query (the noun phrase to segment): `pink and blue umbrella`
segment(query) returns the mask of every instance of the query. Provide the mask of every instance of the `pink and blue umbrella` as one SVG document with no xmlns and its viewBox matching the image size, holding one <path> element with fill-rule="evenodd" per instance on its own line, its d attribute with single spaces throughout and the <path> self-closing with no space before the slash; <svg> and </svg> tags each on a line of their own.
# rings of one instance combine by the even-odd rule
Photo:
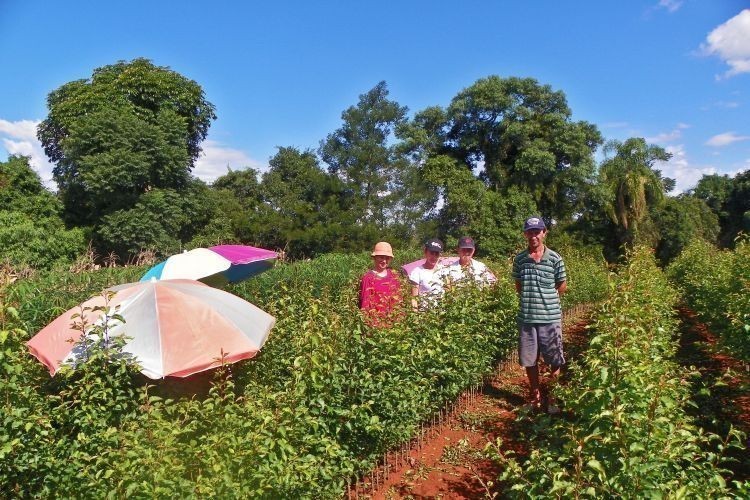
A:
<svg viewBox="0 0 750 500">
<path fill-rule="evenodd" d="M 188 279 L 197 280 L 213 286 L 221 286 L 227 283 L 239 282 L 256 275 L 272 267 L 274 259 L 279 256 L 276 252 L 256 247 L 241 245 L 220 245 L 207 248 L 199 248 L 174 255 L 153 267 L 139 281 L 148 281 L 152 279 Z"/>
</svg>

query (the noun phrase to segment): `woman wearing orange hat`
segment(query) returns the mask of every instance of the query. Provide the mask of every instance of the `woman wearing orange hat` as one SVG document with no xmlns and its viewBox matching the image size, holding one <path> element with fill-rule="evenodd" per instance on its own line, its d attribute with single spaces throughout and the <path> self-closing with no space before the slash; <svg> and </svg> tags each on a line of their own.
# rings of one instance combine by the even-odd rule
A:
<svg viewBox="0 0 750 500">
<path fill-rule="evenodd" d="M 376 327 L 387 327 L 400 316 L 403 299 L 400 282 L 397 276 L 389 267 L 393 257 L 391 245 L 386 242 L 377 242 L 371 254 L 373 261 L 373 269 L 368 270 L 362 278 L 360 283 L 359 306 L 365 315 L 367 323 Z"/>
</svg>

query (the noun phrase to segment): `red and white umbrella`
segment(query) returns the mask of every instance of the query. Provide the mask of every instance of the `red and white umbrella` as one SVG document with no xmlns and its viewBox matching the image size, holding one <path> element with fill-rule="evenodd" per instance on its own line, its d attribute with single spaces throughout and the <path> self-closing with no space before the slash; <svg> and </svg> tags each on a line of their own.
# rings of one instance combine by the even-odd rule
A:
<svg viewBox="0 0 750 500">
<path fill-rule="evenodd" d="M 83 331 L 73 328 L 74 321 L 93 325 L 104 322 L 104 311 L 90 309 L 108 306 L 111 314 L 119 314 L 126 322 L 116 322 L 107 330 L 110 337 L 126 335 L 127 341 L 122 350 L 134 356 L 146 376 L 153 379 L 169 376 L 183 377 L 219 366 L 223 354 L 225 364 L 254 357 L 263 345 L 275 323 L 275 318 L 252 304 L 232 294 L 193 280 L 152 280 L 113 287 L 114 294 L 106 304 L 104 296 L 97 296 L 64 313 L 35 335 L 27 344 L 32 354 L 49 368 L 50 374 L 54 375 L 63 363 L 76 360 Z M 76 314 L 81 314 L 81 318 L 72 318 Z"/>
</svg>

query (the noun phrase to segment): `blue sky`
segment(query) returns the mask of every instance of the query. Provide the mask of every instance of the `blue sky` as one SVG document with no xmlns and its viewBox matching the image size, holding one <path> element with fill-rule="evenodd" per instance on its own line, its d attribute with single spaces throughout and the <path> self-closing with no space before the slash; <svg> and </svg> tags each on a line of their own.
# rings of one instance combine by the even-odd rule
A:
<svg viewBox="0 0 750 500">
<path fill-rule="evenodd" d="M 0 84 L 0 161 L 10 154 L 29 154 L 44 180 L 50 179 L 50 168 L 35 138 L 35 125 L 46 116 L 46 94 L 68 81 L 89 77 L 96 67 L 144 56 L 200 83 L 219 116 L 213 124 L 194 173 L 208 182 L 227 171 L 251 166 L 263 170 L 279 145 L 316 149 L 321 139 L 341 125 L 341 112 L 381 80 L 387 81 L 391 98 L 408 107 L 411 114 L 432 105 L 446 106 L 459 91 L 486 75 L 530 77 L 565 93 L 575 119 L 595 123 L 608 140 L 640 136 L 671 151 L 674 156 L 661 170 L 677 179 L 678 190 L 690 189 L 704 173 L 735 173 L 750 169 L 750 4 L 747 0 L 513 1 L 297 1 L 257 2 L 131 0 L 127 2 L 0 0 L 0 50 L 3 56 Z"/>
</svg>

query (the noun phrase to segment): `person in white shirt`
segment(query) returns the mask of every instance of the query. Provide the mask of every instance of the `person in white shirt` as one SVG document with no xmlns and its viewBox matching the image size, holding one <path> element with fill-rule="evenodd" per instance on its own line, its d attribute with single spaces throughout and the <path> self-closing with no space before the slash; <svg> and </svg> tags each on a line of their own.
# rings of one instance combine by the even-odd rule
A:
<svg viewBox="0 0 750 500">
<path fill-rule="evenodd" d="M 416 310 L 423 309 L 436 300 L 443 292 L 443 281 L 435 278 L 435 273 L 444 268 L 440 262 L 443 244 L 439 239 L 429 239 L 424 246 L 424 252 L 425 262 L 412 270 L 408 277 L 411 285 L 412 299 L 412 307 Z"/>
<path fill-rule="evenodd" d="M 450 286 L 459 285 L 470 280 L 480 286 L 492 285 L 498 280 L 488 267 L 480 261 L 473 259 L 476 247 L 472 238 L 468 237 L 461 237 L 458 243 L 458 251 L 459 259 L 457 263 L 442 269 L 434 276 Z"/>
</svg>

